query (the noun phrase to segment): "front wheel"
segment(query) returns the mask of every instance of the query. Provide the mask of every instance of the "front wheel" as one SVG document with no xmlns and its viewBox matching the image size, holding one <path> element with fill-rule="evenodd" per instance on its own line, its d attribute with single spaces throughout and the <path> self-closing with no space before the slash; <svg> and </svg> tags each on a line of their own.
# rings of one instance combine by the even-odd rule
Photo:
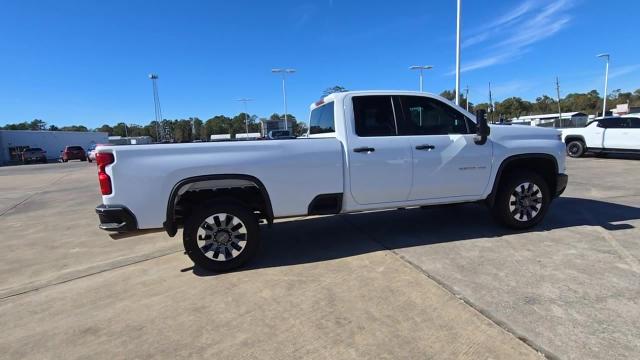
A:
<svg viewBox="0 0 640 360">
<path fill-rule="evenodd" d="M 575 158 L 581 157 L 585 152 L 585 145 L 582 141 L 576 140 L 569 142 L 566 146 L 566 151 L 568 156 Z"/>
<path fill-rule="evenodd" d="M 508 227 L 516 229 L 524 229 L 532 227 L 539 223 L 544 217 L 548 209 L 551 199 L 548 185 L 544 179 L 538 174 L 531 172 L 521 172 L 516 174 L 512 174 L 500 184 L 493 208 L 493 213 L 497 220 Z"/>
<path fill-rule="evenodd" d="M 186 253 L 197 266 L 213 272 L 225 272 L 240 267 L 255 255 L 259 247 L 259 231 L 258 220 L 254 213 L 239 205 L 233 204 L 218 204 L 220 205 L 204 206 L 194 211 L 185 222 L 183 234 L 183 242 Z"/>
</svg>

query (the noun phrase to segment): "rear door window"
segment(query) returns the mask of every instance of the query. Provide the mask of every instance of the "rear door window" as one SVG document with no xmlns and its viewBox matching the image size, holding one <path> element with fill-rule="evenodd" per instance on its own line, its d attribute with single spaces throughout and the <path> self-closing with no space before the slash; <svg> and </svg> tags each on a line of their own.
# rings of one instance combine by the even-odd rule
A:
<svg viewBox="0 0 640 360">
<path fill-rule="evenodd" d="M 334 102 L 329 102 L 312 110 L 310 117 L 309 133 L 312 134 L 330 133 L 335 132 L 334 109 Z"/>
<path fill-rule="evenodd" d="M 391 96 L 382 96 L 373 95 L 369 96 L 356 96 L 352 97 L 355 125 L 356 134 L 361 137 L 388 136 L 393 136 L 397 135 L 397 128 Z"/>
</svg>

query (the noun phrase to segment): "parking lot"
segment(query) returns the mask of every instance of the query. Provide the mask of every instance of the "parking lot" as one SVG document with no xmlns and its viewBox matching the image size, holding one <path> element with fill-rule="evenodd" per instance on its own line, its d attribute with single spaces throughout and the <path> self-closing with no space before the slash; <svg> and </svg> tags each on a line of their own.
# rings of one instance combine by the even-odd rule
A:
<svg viewBox="0 0 640 360">
<path fill-rule="evenodd" d="M 546 220 L 534 230 L 517 233 L 496 225 L 484 207 L 477 205 L 390 211 L 284 220 L 269 228 L 264 225 L 262 251 L 249 267 L 229 274 L 209 274 L 194 268 L 182 251 L 181 234 L 172 239 L 162 232 L 115 240 L 99 229 L 93 208 L 100 202 L 95 165 L 78 162 L 0 168 L 0 324 L 0 358 L 268 358 L 288 359 L 311 358 L 469 358 L 515 359 L 538 358 L 585 359 L 640 358 L 640 159 L 588 157 L 568 160 L 569 187 L 552 206 Z"/>
</svg>

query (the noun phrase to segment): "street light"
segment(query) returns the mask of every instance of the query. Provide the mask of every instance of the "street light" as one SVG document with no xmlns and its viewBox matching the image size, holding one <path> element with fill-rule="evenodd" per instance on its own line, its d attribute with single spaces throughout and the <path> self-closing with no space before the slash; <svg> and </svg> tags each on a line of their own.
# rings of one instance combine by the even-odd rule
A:
<svg viewBox="0 0 640 360">
<path fill-rule="evenodd" d="M 423 92 L 423 70 L 428 70 L 433 68 L 433 66 L 429 65 L 414 65 L 409 67 L 410 70 L 419 70 L 419 76 L 420 84 L 419 82 L 420 88 L 420 92 Z"/>
<path fill-rule="evenodd" d="M 461 0 L 457 0 L 457 10 L 456 33 L 456 76 L 455 97 L 455 101 L 456 105 L 459 105 L 460 93 L 460 48 L 461 26 Z"/>
<path fill-rule="evenodd" d="M 247 98 L 241 98 L 235 100 L 241 102 L 244 104 L 245 120 L 245 128 L 247 136 L 248 139 L 248 118 L 247 107 L 247 103 L 254 100 L 255 99 Z"/>
<path fill-rule="evenodd" d="M 271 73 L 281 73 L 282 75 L 282 88 L 283 92 L 284 110 L 284 119 L 285 125 L 284 129 L 287 130 L 288 128 L 287 105 L 286 96 L 286 87 L 285 83 L 286 77 L 287 74 L 291 74 L 296 72 L 296 69 L 288 68 L 273 68 Z"/>
<path fill-rule="evenodd" d="M 607 96 L 608 76 L 608 75 L 610 55 L 606 53 L 601 54 L 597 55 L 598 58 L 606 58 L 605 79 L 604 94 L 603 99 L 604 97 L 603 104 L 603 108 L 602 117 L 606 116 L 606 108 Z"/>
</svg>

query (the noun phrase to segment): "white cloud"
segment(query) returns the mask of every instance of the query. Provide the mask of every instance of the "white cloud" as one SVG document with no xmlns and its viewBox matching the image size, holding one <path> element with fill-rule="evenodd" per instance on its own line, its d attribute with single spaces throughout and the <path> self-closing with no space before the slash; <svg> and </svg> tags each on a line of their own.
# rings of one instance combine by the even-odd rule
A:
<svg viewBox="0 0 640 360">
<path fill-rule="evenodd" d="M 611 79 L 630 74 L 636 72 L 640 72 L 640 64 L 636 64 L 632 65 L 629 65 L 616 68 L 613 67 L 613 64 L 609 74 L 609 78 Z"/>
<path fill-rule="evenodd" d="M 518 58 L 525 52 L 530 50 L 530 46 L 552 36 L 567 26 L 572 18 L 567 12 L 573 5 L 572 0 L 557 0 L 551 2 L 547 1 L 526 1 L 506 13 L 495 21 L 470 32 L 471 36 L 464 41 L 463 46 L 470 48 L 487 48 L 482 57 L 463 62 L 461 72 L 475 70 L 512 61 Z"/>
</svg>

